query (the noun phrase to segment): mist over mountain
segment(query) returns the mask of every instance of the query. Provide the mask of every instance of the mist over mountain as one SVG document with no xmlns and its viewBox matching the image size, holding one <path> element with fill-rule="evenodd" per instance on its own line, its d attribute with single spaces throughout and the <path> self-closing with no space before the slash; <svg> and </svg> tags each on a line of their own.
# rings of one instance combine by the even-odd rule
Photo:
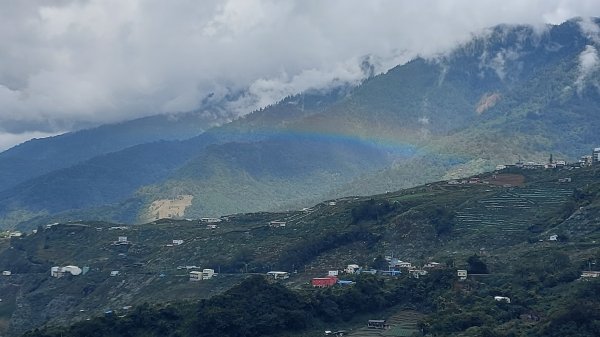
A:
<svg viewBox="0 0 600 337">
<path fill-rule="evenodd" d="M 70 138 L 90 132 L 112 132 L 114 126 L 33 142 L 48 150 L 43 144 L 64 139 L 64 143 L 56 146 L 59 160 L 43 169 L 24 170 L 13 179 L 7 179 L 0 194 L 0 210 L 5 226 L 26 225 L 29 220 L 48 221 L 55 215 L 62 219 L 87 217 L 85 209 L 96 216 L 100 208 L 105 220 L 149 219 L 149 208 L 153 202 L 190 194 L 194 198 L 184 216 L 194 217 L 303 206 L 307 203 L 341 195 L 378 193 L 450 177 L 458 177 L 492 169 L 498 164 L 514 162 L 521 158 L 543 161 L 552 153 L 557 158 L 572 160 L 600 143 L 600 137 L 596 131 L 600 125 L 599 103 L 598 19 L 574 19 L 555 26 L 540 27 L 501 25 L 475 35 L 471 40 L 435 57 L 418 58 L 365 80 L 358 86 L 307 92 L 286 98 L 278 103 L 191 138 L 196 124 L 184 119 L 168 132 L 169 123 L 161 123 L 161 138 L 150 128 L 135 137 L 124 136 L 104 147 L 90 144 L 90 151 L 69 152 Z M 30 144 L 2 153 L 0 167 L 14 165 L 17 152 L 28 161 L 40 156 Z M 136 204 L 135 213 L 124 218 L 118 207 Z M 23 167 L 40 166 L 23 160 Z M 167 140 L 159 143 L 147 142 L 159 139 Z"/>
</svg>

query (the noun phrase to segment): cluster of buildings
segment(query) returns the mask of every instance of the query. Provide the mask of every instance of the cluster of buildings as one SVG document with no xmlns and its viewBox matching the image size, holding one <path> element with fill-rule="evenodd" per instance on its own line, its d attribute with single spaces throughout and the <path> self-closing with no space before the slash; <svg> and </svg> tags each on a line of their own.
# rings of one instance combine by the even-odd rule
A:
<svg viewBox="0 0 600 337">
<path fill-rule="evenodd" d="M 341 272 L 347 275 L 370 274 L 376 274 L 384 276 L 396 276 L 400 275 L 404 272 L 413 277 L 418 278 L 422 276 L 427 275 L 430 270 L 437 269 L 443 269 L 446 267 L 440 263 L 434 262 L 429 262 L 419 268 L 412 265 L 412 263 L 400 260 L 395 258 L 387 257 L 389 265 L 388 270 L 364 269 L 357 264 L 348 264 Z M 322 277 L 316 277 L 311 279 L 311 285 L 316 288 L 324 288 L 336 285 L 349 285 L 354 284 L 354 281 L 339 279 L 340 270 L 329 270 L 327 275 Z M 289 278 L 289 273 L 280 271 L 271 271 L 267 273 L 267 277 L 276 280 L 286 279 Z"/>
<path fill-rule="evenodd" d="M 189 280 L 192 281 L 198 281 L 207 280 L 211 279 L 217 275 L 214 270 L 215 269 L 204 269 L 201 271 L 193 271 L 189 272 Z"/>
<path fill-rule="evenodd" d="M 500 170 L 513 167 L 528 169 L 546 169 L 561 168 L 566 166 L 583 167 L 591 166 L 600 163 L 600 147 L 598 147 L 593 149 L 591 155 L 587 155 L 581 156 L 578 162 L 570 164 L 563 160 L 554 160 L 552 154 L 547 163 L 527 162 L 522 162 L 520 159 L 517 163 L 513 164 L 498 165 L 495 170 Z"/>
<path fill-rule="evenodd" d="M 581 157 L 579 161 L 580 166 L 588 166 L 597 165 L 600 161 L 600 147 L 596 148 L 594 148 L 591 155 L 586 155 Z"/>
<path fill-rule="evenodd" d="M 7 233 L 7 237 L 12 238 L 18 238 L 23 236 L 23 233 L 19 231 L 10 231 Z"/>
</svg>

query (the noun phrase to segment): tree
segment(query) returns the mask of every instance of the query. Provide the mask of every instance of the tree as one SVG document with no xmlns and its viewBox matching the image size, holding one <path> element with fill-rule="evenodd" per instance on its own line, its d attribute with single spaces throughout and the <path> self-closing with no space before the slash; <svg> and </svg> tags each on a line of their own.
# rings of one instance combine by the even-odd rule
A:
<svg viewBox="0 0 600 337">
<path fill-rule="evenodd" d="M 471 255 L 467 260 L 468 265 L 467 269 L 469 273 L 476 274 L 487 274 L 488 272 L 487 266 L 484 261 L 482 261 L 480 257 L 476 255 Z"/>
</svg>

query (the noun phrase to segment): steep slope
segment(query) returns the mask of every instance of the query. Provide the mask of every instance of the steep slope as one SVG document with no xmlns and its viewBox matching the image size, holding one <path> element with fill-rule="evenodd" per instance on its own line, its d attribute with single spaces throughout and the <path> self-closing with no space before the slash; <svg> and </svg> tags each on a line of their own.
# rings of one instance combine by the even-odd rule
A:
<svg viewBox="0 0 600 337">
<path fill-rule="evenodd" d="M 211 115 L 205 115 L 198 113 L 184 113 L 171 116 L 162 115 L 143 118 L 116 124 L 104 125 L 96 128 L 82 130 L 48 138 L 31 140 L 0 153 L 0 191 L 5 190 L 22 182 L 53 171 L 71 166 L 100 155 L 121 150 L 135 145 L 162 140 L 182 140 L 196 136 L 205 130 L 224 121 Z"/>
<path fill-rule="evenodd" d="M 338 89 L 322 92 L 309 92 L 300 96 L 287 98 L 279 104 L 258 111 L 252 115 L 219 128 L 215 128 L 198 136 L 186 140 L 154 142 L 137 145 L 123 150 L 94 157 L 72 166 L 50 172 L 24 182 L 0 192 L 0 211 L 3 227 L 13 227 L 19 223 L 37 217 L 42 217 L 72 210 L 70 214 L 79 218 L 97 217 L 100 211 L 114 216 L 107 219 L 115 221 L 134 221 L 142 210 L 127 208 L 128 212 L 122 212 L 120 202 L 135 197 L 137 190 L 146 185 L 155 184 L 166 179 L 189 160 L 202 155 L 207 145 L 231 142 L 256 142 L 272 136 L 276 130 L 287 122 L 319 111 L 344 95 L 347 88 Z M 81 213 L 81 209 L 93 208 L 108 205 L 118 205 L 109 211 L 105 208 Z M 140 203 L 138 199 L 129 202 L 129 205 Z M 78 145 L 66 142 L 80 149 Z"/>
<path fill-rule="evenodd" d="M 301 205 L 309 198 L 320 199 L 334 187 L 347 183 L 358 176 L 387 166 L 391 161 L 388 153 L 373 145 L 332 138 L 301 135 L 274 136 L 261 142 L 245 143 L 232 143 L 210 146 L 202 155 L 187 163 L 168 180 L 155 189 L 147 188 L 140 194 L 152 201 L 160 196 L 194 195 L 194 202 L 186 212 L 187 217 L 213 216 L 241 212 L 279 209 L 290 204 Z"/>
</svg>

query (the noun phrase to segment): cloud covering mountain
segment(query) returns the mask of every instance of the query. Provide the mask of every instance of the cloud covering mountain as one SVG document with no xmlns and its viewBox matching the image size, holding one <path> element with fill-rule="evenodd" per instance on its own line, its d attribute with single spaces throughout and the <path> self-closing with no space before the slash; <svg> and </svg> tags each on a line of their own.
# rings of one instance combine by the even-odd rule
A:
<svg viewBox="0 0 600 337">
<path fill-rule="evenodd" d="M 223 101 L 227 97 L 232 97 L 224 107 L 234 114 L 243 114 L 303 90 L 324 88 L 343 83 L 357 83 L 366 76 L 384 71 L 415 56 L 436 54 L 470 38 L 471 34 L 498 23 L 526 23 L 540 26 L 545 23 L 559 23 L 573 16 L 600 15 L 600 4 L 596 1 L 442 1 L 407 2 L 387 1 L 283 1 L 261 0 L 198 1 L 186 0 L 168 1 L 67 0 L 55 1 L 30 0 L 3 2 L 0 6 L 0 151 L 31 136 L 42 136 L 94 125 L 161 113 L 172 113 L 201 109 L 204 104 Z M 582 77 L 597 64 L 596 50 L 590 48 L 582 57 Z M 495 60 L 499 70 L 504 59 Z"/>
</svg>

